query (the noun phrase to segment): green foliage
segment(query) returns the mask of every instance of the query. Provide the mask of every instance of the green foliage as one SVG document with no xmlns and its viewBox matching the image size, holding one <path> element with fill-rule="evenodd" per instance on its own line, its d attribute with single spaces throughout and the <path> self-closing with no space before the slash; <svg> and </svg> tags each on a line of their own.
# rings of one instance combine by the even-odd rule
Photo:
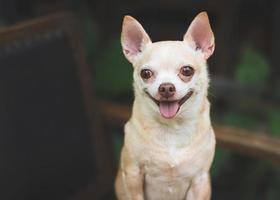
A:
<svg viewBox="0 0 280 200">
<path fill-rule="evenodd" d="M 224 121 L 225 124 L 238 127 L 240 128 L 253 129 L 258 125 L 258 120 L 253 114 L 249 113 L 241 113 L 234 111 L 229 111 L 226 116 L 225 116 L 223 121 Z"/>
<path fill-rule="evenodd" d="M 114 156 L 117 160 L 118 159 L 120 158 L 121 150 L 124 140 L 123 142 L 123 138 L 122 136 L 121 138 L 119 133 L 114 133 L 116 134 L 111 134 L 113 135 L 112 139 L 114 150 Z"/>
<path fill-rule="evenodd" d="M 270 186 L 268 193 L 267 194 L 267 198 L 264 199 L 271 200 L 279 200 L 279 188 L 277 187 L 280 187 L 276 185 L 278 184 L 273 184 L 271 188 Z"/>
<path fill-rule="evenodd" d="M 82 2 L 79 0 L 68 0 L 68 4 L 69 4 L 71 8 L 76 10 L 80 9 Z"/>
<path fill-rule="evenodd" d="M 267 179 L 267 191 L 263 199 L 270 200 L 279 200 L 280 194 L 279 190 L 280 178 L 280 170 L 279 166 L 272 163 L 268 163 L 262 162 L 261 166 L 264 170 L 263 171 L 262 177 Z M 257 174 L 256 176 L 258 176 Z"/>
<path fill-rule="evenodd" d="M 116 95 L 125 94 L 132 90 L 132 71 L 133 69 L 130 63 L 128 63 L 123 54 L 122 51 L 119 39 L 114 39 L 111 44 L 107 51 L 105 58 L 99 64 L 93 78 L 96 90 L 100 94 L 104 96 L 109 96 L 111 97 Z"/>
<path fill-rule="evenodd" d="M 268 113 L 268 122 L 270 130 L 270 132 L 274 135 L 280 136 L 280 111 L 278 110 L 273 110 Z"/>
<path fill-rule="evenodd" d="M 211 169 L 211 176 L 214 178 L 216 178 L 222 166 L 225 164 L 229 157 L 230 156 L 230 152 L 224 149 L 222 149 L 218 147 L 217 147 L 215 151 L 215 155 L 213 163 Z"/>
<path fill-rule="evenodd" d="M 86 51 L 86 58 L 90 66 L 92 65 L 92 59 L 96 50 L 95 48 L 96 44 L 96 33 L 94 27 L 94 23 L 91 16 L 85 13 L 83 16 L 83 19 L 81 27 L 83 28 L 82 34 L 83 42 L 82 40 L 85 49 Z"/>
<path fill-rule="evenodd" d="M 4 27 L 6 24 L 5 20 L 4 19 L 0 19 L 0 27 Z"/>
<path fill-rule="evenodd" d="M 248 46 L 246 46 L 242 51 L 241 55 L 241 59 L 240 63 L 236 66 L 235 77 L 235 78 L 240 84 L 247 85 L 255 85 L 260 86 L 264 84 L 265 84 L 269 74 L 269 65 L 267 61 L 264 56 L 257 51 L 257 50 L 252 48 Z"/>
</svg>

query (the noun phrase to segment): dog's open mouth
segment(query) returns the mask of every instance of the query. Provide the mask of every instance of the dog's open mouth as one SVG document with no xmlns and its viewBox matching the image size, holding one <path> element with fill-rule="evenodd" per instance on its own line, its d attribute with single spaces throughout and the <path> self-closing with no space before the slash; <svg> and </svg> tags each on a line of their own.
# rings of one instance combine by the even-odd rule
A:
<svg viewBox="0 0 280 200">
<path fill-rule="evenodd" d="M 181 106 L 182 105 L 190 98 L 193 93 L 193 91 L 191 90 L 182 98 L 178 100 L 171 100 L 173 101 L 167 100 L 158 100 L 153 97 L 147 92 L 146 93 L 159 107 L 160 112 L 163 117 L 169 119 L 173 118 L 178 112 Z"/>
</svg>

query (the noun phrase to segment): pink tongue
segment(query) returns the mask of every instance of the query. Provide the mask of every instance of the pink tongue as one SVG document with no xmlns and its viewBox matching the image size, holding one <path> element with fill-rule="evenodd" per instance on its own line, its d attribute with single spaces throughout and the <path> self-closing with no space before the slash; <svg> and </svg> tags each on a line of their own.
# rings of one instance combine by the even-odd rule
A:
<svg viewBox="0 0 280 200">
<path fill-rule="evenodd" d="M 176 114 L 179 108 L 179 103 L 177 102 L 160 102 L 159 107 L 161 115 L 165 118 L 169 118 L 167 119 L 173 118 Z"/>
</svg>

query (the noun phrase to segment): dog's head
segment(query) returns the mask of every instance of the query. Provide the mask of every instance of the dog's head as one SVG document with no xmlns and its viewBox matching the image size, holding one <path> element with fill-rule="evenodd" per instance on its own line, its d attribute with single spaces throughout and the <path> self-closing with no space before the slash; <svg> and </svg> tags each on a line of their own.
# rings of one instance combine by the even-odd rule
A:
<svg viewBox="0 0 280 200">
<path fill-rule="evenodd" d="M 141 98 L 145 101 L 150 102 L 146 104 L 151 106 L 149 109 L 158 113 L 164 118 L 170 119 L 175 117 L 179 112 L 183 113 L 190 107 L 196 106 L 196 102 L 201 102 L 201 99 L 206 98 L 208 85 L 208 77 L 206 61 L 212 54 L 215 46 L 214 41 L 214 36 L 210 26 L 206 12 L 202 12 L 193 20 L 184 36 L 183 41 L 164 41 L 152 43 L 149 37 L 139 22 L 129 16 L 124 16 L 121 38 L 121 43 L 125 57 L 131 62 L 134 68 L 134 85 L 136 98 Z"/>
</svg>

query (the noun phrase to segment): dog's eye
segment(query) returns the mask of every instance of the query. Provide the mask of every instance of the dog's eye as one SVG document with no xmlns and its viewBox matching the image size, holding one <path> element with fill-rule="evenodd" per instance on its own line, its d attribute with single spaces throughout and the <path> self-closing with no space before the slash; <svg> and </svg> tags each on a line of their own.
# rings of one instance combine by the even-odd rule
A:
<svg viewBox="0 0 280 200">
<path fill-rule="evenodd" d="M 142 69 L 140 74 L 143 79 L 148 79 L 152 77 L 153 73 L 151 70 L 147 69 L 143 69 L 143 71 Z"/>
<path fill-rule="evenodd" d="M 192 76 L 194 73 L 194 69 L 190 66 L 184 66 L 180 69 L 180 73 L 184 76 Z"/>
</svg>

